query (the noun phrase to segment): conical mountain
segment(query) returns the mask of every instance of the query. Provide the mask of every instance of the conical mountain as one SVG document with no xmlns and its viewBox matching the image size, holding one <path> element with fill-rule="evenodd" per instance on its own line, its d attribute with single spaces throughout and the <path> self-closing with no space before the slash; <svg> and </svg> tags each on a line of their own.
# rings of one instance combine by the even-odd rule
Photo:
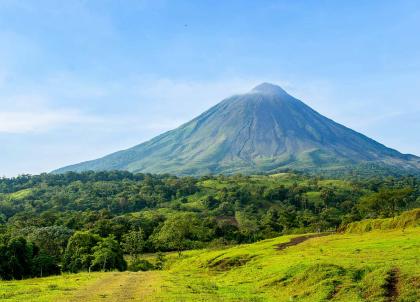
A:
<svg viewBox="0 0 420 302">
<path fill-rule="evenodd" d="M 416 171 L 420 170 L 420 158 L 413 155 L 404 155 L 323 116 L 287 93 L 280 87 L 267 83 L 262 83 L 248 93 L 229 97 L 189 122 L 174 130 L 169 131 L 135 147 L 114 153 L 99 159 L 62 168 L 54 172 L 96 170 L 126 170 L 134 172 L 167 173 L 182 175 L 199 175 L 211 173 L 243 173 L 274 172 L 287 168 L 311 171 L 342 168 L 363 163 L 374 163 Z"/>
</svg>

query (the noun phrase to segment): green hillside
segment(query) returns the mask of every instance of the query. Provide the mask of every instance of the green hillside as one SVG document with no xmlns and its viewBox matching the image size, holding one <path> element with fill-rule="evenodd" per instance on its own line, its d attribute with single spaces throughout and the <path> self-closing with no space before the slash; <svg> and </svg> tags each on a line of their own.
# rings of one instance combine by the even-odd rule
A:
<svg viewBox="0 0 420 302">
<path fill-rule="evenodd" d="M 121 171 L 26 175 L 13 178 L 0 178 L 0 280 L 0 297 L 10 301 L 288 301 L 327 301 L 414 301 L 418 284 L 418 263 L 420 180 L 415 177 L 377 177 L 370 179 L 331 179 L 291 173 L 280 173 L 271 175 L 182 177 L 167 175 L 135 174 Z"/>
<path fill-rule="evenodd" d="M 356 234 L 338 234 L 312 238 L 305 241 L 298 240 L 294 246 L 284 246 L 285 243 L 300 237 L 301 235 L 284 236 L 251 244 L 235 246 L 230 248 L 186 251 L 179 258 L 177 254 L 168 254 L 166 267 L 163 271 L 110 273 L 84 273 L 18 281 L 0 281 L 0 296 L 5 301 L 160 301 L 342 301 L 350 302 L 363 301 L 397 301 L 414 302 L 420 299 L 420 268 L 419 264 L 420 234 L 420 227 L 409 227 L 405 229 L 396 229 Z"/>
<path fill-rule="evenodd" d="M 102 158 L 58 169 L 56 173 L 70 171 L 79 172 L 83 171 L 122 170 L 146 173 L 167 173 L 179 175 L 231 174 L 236 173 L 254 174 L 259 173 L 272 173 L 288 169 L 306 171 L 342 172 L 364 164 L 373 164 L 376 169 L 398 171 L 408 173 L 420 173 L 420 159 L 413 155 L 402 154 L 323 116 L 299 100 L 289 95 L 280 87 L 267 83 L 263 83 L 247 93 L 233 96 L 224 100 L 199 116 L 175 129 L 162 134 L 148 141 L 126 150 L 117 152 Z"/>
</svg>

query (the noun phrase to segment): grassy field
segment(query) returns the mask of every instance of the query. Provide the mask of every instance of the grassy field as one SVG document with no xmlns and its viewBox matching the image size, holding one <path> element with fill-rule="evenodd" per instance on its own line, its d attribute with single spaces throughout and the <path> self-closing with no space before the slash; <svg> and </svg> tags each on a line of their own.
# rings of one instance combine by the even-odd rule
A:
<svg viewBox="0 0 420 302">
<path fill-rule="evenodd" d="M 110 273 L 85 273 L 16 281 L 0 281 L 0 300 L 5 301 L 312 301 L 394 301 L 415 302 L 420 300 L 420 227 L 410 227 L 405 229 L 379 230 L 358 234 L 354 233 L 336 234 L 312 238 L 299 238 L 303 235 L 284 236 L 251 244 L 216 250 L 199 250 L 184 252 L 180 258 L 176 253 L 167 255 L 167 268 L 163 271 Z M 294 245 L 282 245 L 292 240 Z"/>
</svg>

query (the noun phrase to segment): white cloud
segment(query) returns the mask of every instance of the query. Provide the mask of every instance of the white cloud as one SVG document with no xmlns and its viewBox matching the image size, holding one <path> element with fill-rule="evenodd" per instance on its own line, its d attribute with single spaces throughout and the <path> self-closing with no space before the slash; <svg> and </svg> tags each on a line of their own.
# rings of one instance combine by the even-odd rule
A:
<svg viewBox="0 0 420 302">
<path fill-rule="evenodd" d="M 86 116 L 76 111 L 68 110 L 62 110 L 58 111 L 50 110 L 44 110 L 42 111 L 6 111 L 0 112 L 0 133 L 12 133 L 16 134 L 21 133 L 40 132 L 47 131 L 60 126 L 76 123 L 89 123 L 97 121 L 92 117 Z"/>
<path fill-rule="evenodd" d="M 132 134 L 132 130 L 137 132 L 146 139 L 165 131 L 173 129 L 208 109 L 225 98 L 235 94 L 245 93 L 262 82 L 266 81 L 281 85 L 287 90 L 293 90 L 293 86 L 283 81 L 274 79 L 263 79 L 227 76 L 217 79 L 204 81 L 192 80 L 177 80 L 149 75 L 142 75 L 122 77 L 111 81 L 92 81 L 87 82 L 70 73 L 56 73 L 43 79 L 39 79 L 37 83 L 27 83 L 22 91 L 4 91 L 0 96 L 0 133 L 34 133 L 52 131 L 65 125 L 82 126 L 89 124 L 89 131 L 93 136 L 95 132 L 109 133 Z"/>
</svg>

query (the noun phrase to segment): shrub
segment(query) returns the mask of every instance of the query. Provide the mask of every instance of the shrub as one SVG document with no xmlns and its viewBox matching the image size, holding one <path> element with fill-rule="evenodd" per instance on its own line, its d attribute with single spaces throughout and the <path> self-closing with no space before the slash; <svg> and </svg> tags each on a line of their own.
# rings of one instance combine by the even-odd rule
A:
<svg viewBox="0 0 420 302">
<path fill-rule="evenodd" d="M 147 271 L 155 269 L 155 266 L 150 262 L 144 259 L 137 259 L 135 260 L 129 264 L 128 269 L 130 271 L 136 272 L 141 271 Z"/>
</svg>

